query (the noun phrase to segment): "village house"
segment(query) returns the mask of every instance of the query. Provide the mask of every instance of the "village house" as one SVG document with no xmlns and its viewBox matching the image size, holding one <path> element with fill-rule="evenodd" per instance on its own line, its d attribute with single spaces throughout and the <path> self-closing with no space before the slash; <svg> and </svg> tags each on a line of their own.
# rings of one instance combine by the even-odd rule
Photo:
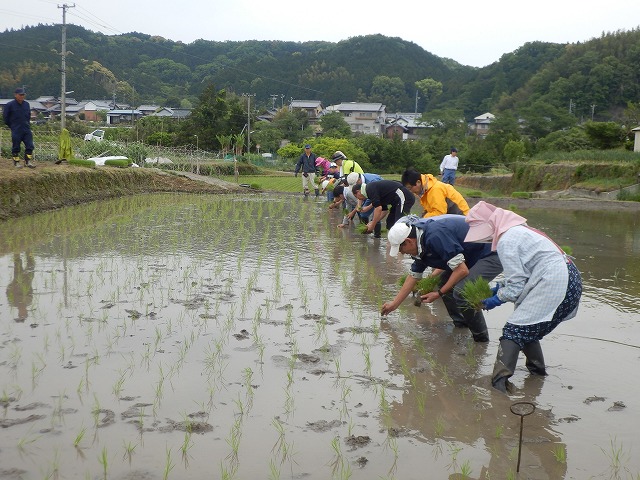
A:
<svg viewBox="0 0 640 480">
<path fill-rule="evenodd" d="M 386 117 L 385 134 L 385 138 L 391 138 L 398 137 L 403 139 L 401 140 L 414 140 L 424 136 L 428 128 L 432 128 L 432 126 L 424 122 L 420 121 L 421 114 L 413 113 L 394 113 L 396 114 L 391 114 Z"/>
<path fill-rule="evenodd" d="M 363 134 L 380 136 L 384 135 L 386 116 L 386 106 L 380 103 L 371 103 L 348 102 L 329 106 L 325 109 L 329 112 L 337 111 L 341 113 L 354 134 Z"/>
</svg>

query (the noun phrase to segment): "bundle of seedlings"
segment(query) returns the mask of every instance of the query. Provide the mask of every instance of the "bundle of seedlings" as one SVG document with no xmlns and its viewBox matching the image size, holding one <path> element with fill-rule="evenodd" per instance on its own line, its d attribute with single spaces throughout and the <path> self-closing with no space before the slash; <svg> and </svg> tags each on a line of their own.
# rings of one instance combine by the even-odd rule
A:
<svg viewBox="0 0 640 480">
<path fill-rule="evenodd" d="M 488 281 L 481 277 L 479 277 L 474 280 L 466 282 L 462 290 L 461 295 L 462 297 L 470 308 L 477 311 L 482 310 L 483 306 L 482 300 L 493 296 L 494 295 L 489 285 Z"/>
<path fill-rule="evenodd" d="M 437 290 L 440 286 L 440 281 L 439 274 L 435 276 L 428 276 L 421 279 L 416 284 L 418 296 L 414 302 L 415 306 L 421 306 L 422 303 L 421 296 Z"/>
</svg>

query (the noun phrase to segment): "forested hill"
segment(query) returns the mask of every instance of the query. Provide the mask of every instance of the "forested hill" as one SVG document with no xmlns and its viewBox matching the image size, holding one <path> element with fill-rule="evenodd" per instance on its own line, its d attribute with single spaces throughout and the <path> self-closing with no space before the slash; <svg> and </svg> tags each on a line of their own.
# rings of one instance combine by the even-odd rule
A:
<svg viewBox="0 0 640 480">
<path fill-rule="evenodd" d="M 140 33 L 109 36 L 69 24 L 67 31 L 67 87 L 77 99 L 99 99 L 117 97 L 118 101 L 136 105 L 149 102 L 172 107 L 195 101 L 207 85 L 237 93 L 254 95 L 253 105 L 257 107 L 278 106 L 293 99 L 321 100 L 324 105 L 350 101 L 384 102 L 388 111 L 413 111 L 416 107 L 416 81 L 430 78 L 442 83 L 442 93 L 431 98 L 419 93 L 418 112 L 450 110 L 461 111 L 467 119 L 484 112 L 507 110 L 549 118 L 568 113 L 570 103 L 574 114 L 612 116 L 629 102 L 638 102 L 640 85 L 640 29 L 613 33 L 581 43 L 565 45 L 539 42 L 528 43 L 489 66 L 479 69 L 435 56 L 414 43 L 380 35 L 354 37 L 337 43 L 266 41 L 218 42 L 200 40 L 187 44 Z M 0 97 L 9 98 L 16 85 L 26 85 L 31 99 L 41 95 L 60 95 L 61 26 L 41 25 L 0 33 Z"/>
</svg>

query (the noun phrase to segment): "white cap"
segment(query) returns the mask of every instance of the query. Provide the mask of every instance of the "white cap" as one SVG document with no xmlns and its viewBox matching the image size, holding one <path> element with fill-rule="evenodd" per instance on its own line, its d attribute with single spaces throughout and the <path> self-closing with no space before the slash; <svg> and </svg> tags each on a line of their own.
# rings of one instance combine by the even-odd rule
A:
<svg viewBox="0 0 640 480">
<path fill-rule="evenodd" d="M 388 233 L 388 239 L 390 246 L 390 250 L 389 255 L 394 257 L 398 255 L 400 246 L 406 239 L 409 235 L 411 231 L 411 226 L 405 223 L 401 222 L 396 222 L 391 228 Z"/>
<path fill-rule="evenodd" d="M 360 173 L 359 175 L 357 172 L 353 172 L 348 174 L 346 179 L 349 186 L 355 185 L 360 177 Z"/>
</svg>

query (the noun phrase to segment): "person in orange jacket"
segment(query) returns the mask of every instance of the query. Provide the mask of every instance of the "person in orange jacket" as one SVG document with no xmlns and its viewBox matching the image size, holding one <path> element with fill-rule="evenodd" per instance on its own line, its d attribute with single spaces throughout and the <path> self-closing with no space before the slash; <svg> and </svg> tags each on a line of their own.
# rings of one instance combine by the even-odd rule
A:
<svg viewBox="0 0 640 480">
<path fill-rule="evenodd" d="M 469 206 L 463 196 L 451 185 L 440 181 L 430 174 L 422 174 L 413 169 L 408 169 L 402 174 L 401 183 L 415 195 L 420 199 L 420 202 L 424 209 L 422 217 L 429 217 L 447 214 L 453 214 L 466 215 L 469 210 Z"/>
</svg>

